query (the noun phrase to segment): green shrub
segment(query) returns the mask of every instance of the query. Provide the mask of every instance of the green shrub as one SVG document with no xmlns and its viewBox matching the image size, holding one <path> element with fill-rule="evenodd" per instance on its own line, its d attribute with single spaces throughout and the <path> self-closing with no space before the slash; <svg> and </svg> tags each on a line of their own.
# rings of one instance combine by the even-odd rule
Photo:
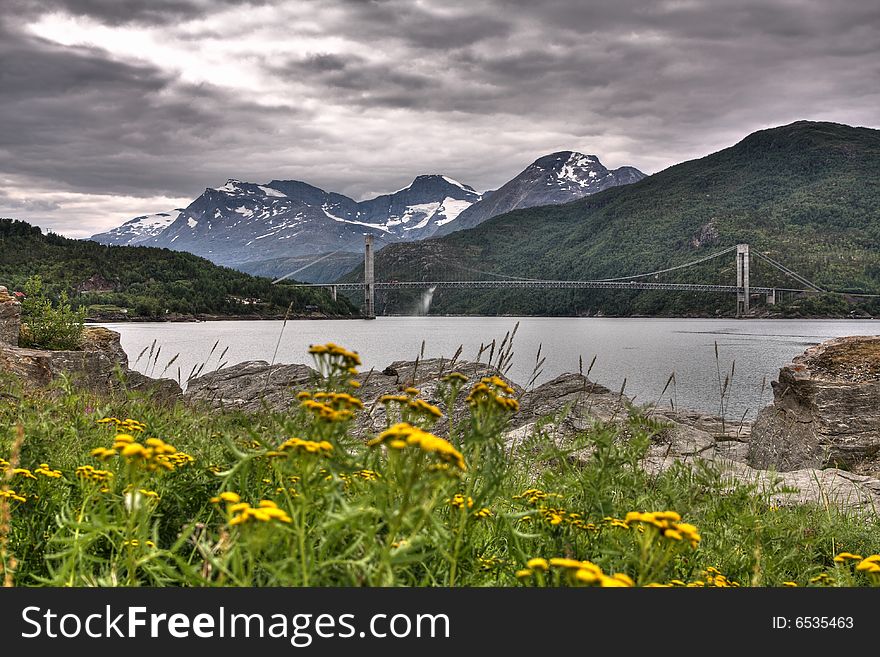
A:
<svg viewBox="0 0 880 657">
<path fill-rule="evenodd" d="M 53 303 L 44 290 L 41 276 L 32 276 L 25 284 L 26 298 L 22 304 L 22 317 L 23 323 L 20 339 L 20 346 L 53 350 L 71 350 L 80 348 L 84 328 L 85 308 L 74 310 L 71 306 L 66 292 L 62 292 L 57 305 Z"/>
</svg>

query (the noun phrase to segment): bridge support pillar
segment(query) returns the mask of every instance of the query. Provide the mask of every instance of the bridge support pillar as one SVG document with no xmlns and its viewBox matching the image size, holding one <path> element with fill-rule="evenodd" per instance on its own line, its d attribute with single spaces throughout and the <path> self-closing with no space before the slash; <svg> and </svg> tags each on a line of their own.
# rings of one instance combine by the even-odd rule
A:
<svg viewBox="0 0 880 657">
<path fill-rule="evenodd" d="M 736 251 L 737 275 L 737 309 L 736 313 L 737 317 L 742 317 L 748 315 L 750 307 L 750 285 L 749 274 L 750 256 L 748 244 L 739 244 Z"/>
<path fill-rule="evenodd" d="M 363 314 L 365 319 L 375 319 L 375 286 L 374 273 L 374 236 L 367 234 L 365 238 L 364 282 L 364 310 Z"/>
<path fill-rule="evenodd" d="M 775 305 L 776 303 L 776 289 L 772 289 L 767 295 L 766 300 L 767 305 Z"/>
<path fill-rule="evenodd" d="M 337 301 L 337 286 L 333 285 L 335 286 L 331 286 L 330 290 L 331 292 L 331 296 L 333 301 Z"/>
</svg>

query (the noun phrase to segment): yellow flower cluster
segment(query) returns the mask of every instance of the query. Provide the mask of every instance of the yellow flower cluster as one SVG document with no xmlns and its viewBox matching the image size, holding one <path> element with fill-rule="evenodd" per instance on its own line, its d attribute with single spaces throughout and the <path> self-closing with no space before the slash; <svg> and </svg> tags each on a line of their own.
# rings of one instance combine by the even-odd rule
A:
<svg viewBox="0 0 880 657">
<path fill-rule="evenodd" d="M 876 554 L 867 557 L 856 565 L 856 570 L 872 575 L 880 574 L 880 555 Z"/>
<path fill-rule="evenodd" d="M 156 546 L 154 542 L 150 540 L 146 540 L 142 543 L 137 539 L 133 539 L 131 540 L 127 540 L 123 542 L 123 546 L 127 547 L 136 548 L 142 545 L 149 548 L 155 548 Z"/>
<path fill-rule="evenodd" d="M 455 371 L 447 374 L 443 376 L 441 380 L 445 382 L 451 382 L 465 383 L 469 380 L 467 376 L 459 372 Z"/>
<path fill-rule="evenodd" d="M 736 588 L 741 587 L 739 583 L 729 579 L 716 568 L 712 567 L 707 567 L 703 572 L 706 587 L 725 588 Z M 688 586 L 701 586 L 702 582 L 694 582 L 687 585 Z"/>
<path fill-rule="evenodd" d="M 79 478 L 100 483 L 107 483 L 115 476 L 112 472 L 105 470 L 99 470 L 90 465 L 79 466 L 75 471 L 75 475 Z"/>
<path fill-rule="evenodd" d="M 114 417 L 107 417 L 97 421 L 98 424 L 113 424 L 118 432 L 135 433 L 140 433 L 146 430 L 147 426 L 146 424 L 130 418 L 126 418 L 122 420 Z"/>
<path fill-rule="evenodd" d="M 364 404 L 362 400 L 347 393 L 343 393 L 320 391 L 313 394 L 313 398 L 329 405 L 335 409 L 364 409 Z"/>
<path fill-rule="evenodd" d="M 44 476 L 48 478 L 62 478 L 62 472 L 58 470 L 52 469 L 45 463 L 41 463 L 38 468 L 34 470 L 34 473 Z"/>
<path fill-rule="evenodd" d="M 466 400 L 472 408 L 486 404 L 492 404 L 507 411 L 516 412 L 519 408 L 519 402 L 513 397 L 515 390 L 503 379 L 497 376 L 482 378 L 480 382 L 473 386 Z"/>
<path fill-rule="evenodd" d="M 473 514 L 474 517 L 478 519 L 483 519 L 493 517 L 493 513 L 490 508 L 486 507 L 481 507 L 480 509 L 476 510 Z"/>
<path fill-rule="evenodd" d="M 281 444 L 277 450 L 268 452 L 268 456 L 286 456 L 293 452 L 297 452 L 309 454 L 314 454 L 322 456 L 330 456 L 333 450 L 333 445 L 327 441 L 322 441 L 318 442 L 292 437 Z"/>
<path fill-rule="evenodd" d="M 310 345 L 308 352 L 315 356 L 324 356 L 328 357 L 333 361 L 345 366 L 347 368 L 352 368 L 361 365 L 361 360 L 357 352 L 351 351 L 331 342 L 321 345 Z"/>
<path fill-rule="evenodd" d="M 870 575 L 880 575 L 880 554 L 874 554 L 864 558 L 860 555 L 847 552 L 843 552 L 834 557 L 834 562 L 839 563 L 854 562 L 858 562 L 855 566 L 855 570 Z"/>
<path fill-rule="evenodd" d="M 4 490 L 0 488 L 0 497 L 14 500 L 20 502 L 26 502 L 26 498 L 22 495 L 15 492 L 17 491 L 10 489 Z"/>
<path fill-rule="evenodd" d="M 270 500 L 261 500 L 256 507 L 252 507 L 249 503 L 243 502 L 237 493 L 230 491 L 225 491 L 210 500 L 214 504 L 225 503 L 228 517 L 228 524 L 232 526 L 243 524 L 251 521 L 264 522 L 270 522 L 274 520 L 285 523 L 291 523 L 292 519 L 286 512 L 278 507 L 276 503 Z"/>
<path fill-rule="evenodd" d="M 461 509 L 467 506 L 467 508 L 472 508 L 474 504 L 473 498 L 469 496 L 467 498 L 462 494 L 455 494 L 449 501 L 450 506 L 457 509 Z"/>
<path fill-rule="evenodd" d="M 409 394 L 418 394 L 419 390 L 412 388 L 408 388 L 403 392 L 407 392 L 407 395 L 392 395 L 388 394 L 380 396 L 379 402 L 386 405 L 390 402 L 397 402 L 403 405 L 418 413 L 436 418 L 443 418 L 443 413 L 439 408 L 423 400 L 412 398 Z"/>
<path fill-rule="evenodd" d="M 548 493 L 536 488 L 530 488 L 517 495 L 513 495 L 513 499 L 526 501 L 530 505 L 536 505 L 540 502 L 544 501 L 551 497 L 560 498 L 563 496 L 557 493 Z"/>
<path fill-rule="evenodd" d="M 350 420 L 353 416 L 353 412 L 349 409 L 337 410 L 330 405 L 311 399 L 304 399 L 301 403 L 304 408 L 316 415 L 319 419 L 331 422 L 342 422 Z"/>
<path fill-rule="evenodd" d="M 467 469 L 464 459 L 461 453 L 446 440 L 406 423 L 397 423 L 366 443 L 369 447 L 384 444 L 390 448 L 398 450 L 408 447 L 415 447 L 425 452 L 436 455 L 442 460 L 455 466 L 463 472 Z"/>
<path fill-rule="evenodd" d="M 681 516 L 673 511 L 644 513 L 640 512 L 629 512 L 624 521 L 628 526 L 639 525 L 654 528 L 665 538 L 676 541 L 688 541 L 692 548 L 696 548 L 701 539 L 697 529 L 694 525 L 680 522 Z"/>
<path fill-rule="evenodd" d="M 142 445 L 131 434 L 117 433 L 112 448 L 95 448 L 90 454 L 100 460 L 105 461 L 117 455 L 125 458 L 128 463 L 133 463 L 148 471 L 165 470 L 173 470 L 194 462 L 193 457 L 183 452 L 179 452 L 175 447 L 157 438 L 147 438 Z"/>
<path fill-rule="evenodd" d="M 20 476 L 24 478 L 29 479 L 36 480 L 37 478 L 29 469 L 23 468 L 15 468 L 11 471 L 13 476 Z"/>
<path fill-rule="evenodd" d="M 501 558 L 494 556 L 480 556 L 478 560 L 479 569 L 483 571 L 490 571 L 498 569 L 504 562 Z"/>
<path fill-rule="evenodd" d="M 528 561 L 525 568 L 516 572 L 516 577 L 520 579 L 528 579 L 537 573 L 545 573 L 555 568 L 566 579 L 571 583 L 582 585 L 591 585 L 603 587 L 634 587 L 634 581 L 624 573 L 616 573 L 610 576 L 605 574 L 600 567 L 589 561 L 584 561 L 568 558 L 552 558 L 548 560 L 543 558 L 533 558 Z"/>
</svg>

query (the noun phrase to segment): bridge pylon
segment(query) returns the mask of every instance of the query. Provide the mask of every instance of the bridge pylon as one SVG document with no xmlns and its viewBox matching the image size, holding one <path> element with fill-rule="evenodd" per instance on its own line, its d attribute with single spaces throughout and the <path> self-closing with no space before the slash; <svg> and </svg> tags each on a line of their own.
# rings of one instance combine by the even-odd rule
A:
<svg viewBox="0 0 880 657">
<path fill-rule="evenodd" d="M 737 282 L 737 302 L 736 317 L 748 316 L 750 308 L 750 253 L 748 244 L 738 244 L 736 250 Z"/>
<path fill-rule="evenodd" d="M 363 315 L 365 319 L 375 319 L 375 287 L 374 264 L 374 236 L 366 233 L 365 238 L 364 275 L 364 308 Z"/>
</svg>

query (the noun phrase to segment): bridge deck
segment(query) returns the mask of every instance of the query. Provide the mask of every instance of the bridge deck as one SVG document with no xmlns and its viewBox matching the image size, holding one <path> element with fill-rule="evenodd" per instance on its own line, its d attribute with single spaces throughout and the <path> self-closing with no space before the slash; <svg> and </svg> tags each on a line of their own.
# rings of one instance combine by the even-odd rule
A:
<svg viewBox="0 0 880 657">
<path fill-rule="evenodd" d="M 483 281 L 391 281 L 374 283 L 374 291 L 435 288 L 442 289 L 609 289 L 654 290 L 706 292 L 736 294 L 739 290 L 736 286 L 672 283 L 657 283 L 637 281 L 588 281 L 566 280 L 485 280 Z M 364 289 L 364 283 L 314 283 L 310 284 L 297 284 L 296 287 L 318 287 L 329 288 L 334 287 L 339 291 L 358 291 Z M 751 287 L 751 293 L 766 294 L 776 291 L 790 291 L 805 292 L 809 290 L 794 290 L 766 287 Z"/>
</svg>

